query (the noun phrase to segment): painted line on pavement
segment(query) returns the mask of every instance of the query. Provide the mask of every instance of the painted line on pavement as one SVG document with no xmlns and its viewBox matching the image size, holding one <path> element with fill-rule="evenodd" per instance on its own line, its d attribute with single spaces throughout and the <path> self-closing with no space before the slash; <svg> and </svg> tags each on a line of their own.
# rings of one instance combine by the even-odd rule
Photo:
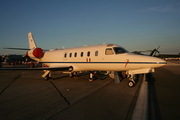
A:
<svg viewBox="0 0 180 120">
<path fill-rule="evenodd" d="M 146 81 L 146 76 L 144 73 L 143 79 L 140 90 L 139 95 L 137 99 L 137 101 L 133 112 L 132 119 L 133 120 L 147 120 L 148 118 L 148 83 Z"/>
</svg>

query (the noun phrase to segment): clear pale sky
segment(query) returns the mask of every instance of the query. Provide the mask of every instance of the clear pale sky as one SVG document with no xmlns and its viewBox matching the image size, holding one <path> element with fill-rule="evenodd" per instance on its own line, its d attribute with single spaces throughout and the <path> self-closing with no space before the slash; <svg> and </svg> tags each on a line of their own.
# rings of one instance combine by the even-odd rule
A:
<svg viewBox="0 0 180 120">
<path fill-rule="evenodd" d="M 111 43 L 120 45 L 130 51 L 141 50 L 147 50 L 156 48 L 160 45 L 160 53 L 180 53 L 180 0 L 0 0 L 0 56 L 5 53 L 14 54 L 22 54 L 27 51 L 7 50 L 2 47 L 13 47 L 28 48 L 27 32 L 32 32 L 35 40 L 38 47 L 45 49 L 51 49 L 65 47 L 65 48 L 106 43 Z"/>
</svg>

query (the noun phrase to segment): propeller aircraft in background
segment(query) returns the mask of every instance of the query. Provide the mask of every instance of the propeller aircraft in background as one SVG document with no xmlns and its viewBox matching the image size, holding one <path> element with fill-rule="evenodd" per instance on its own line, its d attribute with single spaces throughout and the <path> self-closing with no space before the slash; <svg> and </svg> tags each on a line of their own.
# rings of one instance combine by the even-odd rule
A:
<svg viewBox="0 0 180 120">
<path fill-rule="evenodd" d="M 150 52 L 150 54 L 148 55 L 152 56 L 156 56 L 156 53 L 161 53 L 157 50 L 161 47 L 159 45 L 159 47 L 152 50 L 139 51 L 134 51 L 131 53 L 143 55 L 145 55 L 141 53 L 143 52 Z"/>
</svg>

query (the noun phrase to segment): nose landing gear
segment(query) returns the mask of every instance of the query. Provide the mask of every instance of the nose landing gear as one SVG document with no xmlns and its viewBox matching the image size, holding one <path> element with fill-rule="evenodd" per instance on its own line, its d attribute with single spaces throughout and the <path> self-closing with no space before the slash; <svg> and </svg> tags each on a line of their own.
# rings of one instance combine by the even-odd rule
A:
<svg viewBox="0 0 180 120">
<path fill-rule="evenodd" d="M 128 84 L 129 87 L 134 87 L 135 86 L 135 82 L 131 81 L 129 81 Z"/>
<path fill-rule="evenodd" d="M 136 85 L 136 80 L 138 79 L 138 75 L 137 74 L 133 75 L 135 74 L 128 75 L 129 77 L 129 79 L 128 86 L 132 88 L 133 87 Z"/>
</svg>

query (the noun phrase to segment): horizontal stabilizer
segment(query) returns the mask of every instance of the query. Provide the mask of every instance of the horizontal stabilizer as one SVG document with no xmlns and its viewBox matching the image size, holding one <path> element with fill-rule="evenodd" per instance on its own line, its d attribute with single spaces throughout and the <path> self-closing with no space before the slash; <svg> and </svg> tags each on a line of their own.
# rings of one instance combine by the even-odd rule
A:
<svg viewBox="0 0 180 120">
<path fill-rule="evenodd" d="M 2 49 L 6 49 L 19 50 L 32 50 L 28 48 L 4 48 Z M 41 49 L 44 51 L 50 51 L 47 49 Z"/>
<path fill-rule="evenodd" d="M 4 49 L 8 49 L 19 50 L 31 50 L 27 48 L 2 48 Z"/>
</svg>

